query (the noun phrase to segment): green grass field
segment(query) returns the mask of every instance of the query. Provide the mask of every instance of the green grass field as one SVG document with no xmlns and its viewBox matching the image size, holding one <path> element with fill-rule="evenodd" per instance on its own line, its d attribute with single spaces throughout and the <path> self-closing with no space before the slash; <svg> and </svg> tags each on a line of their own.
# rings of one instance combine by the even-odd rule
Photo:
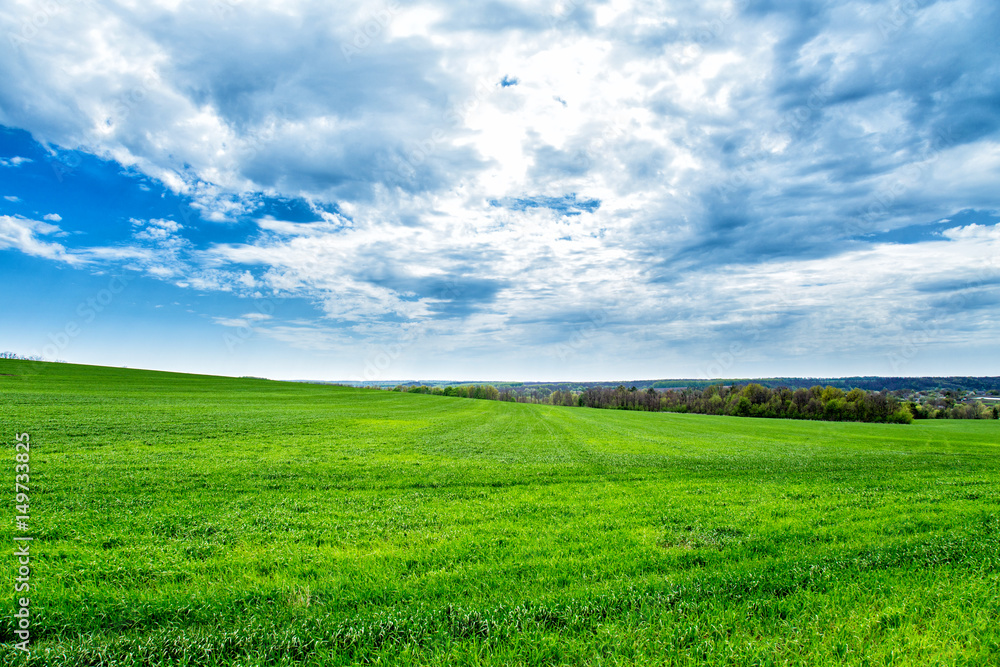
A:
<svg viewBox="0 0 1000 667">
<path fill-rule="evenodd" d="M 826 664 L 1000 665 L 1000 422 L 938 420 L 905 426 L 791 421 L 560 408 L 333 387 L 0 360 L 4 499 L 0 569 L 6 594 L 0 663 L 25 664 L 14 648 L 14 433 L 31 435 L 32 662 L 38 665 L 146 665 L 399 664 L 463 665 Z"/>
</svg>

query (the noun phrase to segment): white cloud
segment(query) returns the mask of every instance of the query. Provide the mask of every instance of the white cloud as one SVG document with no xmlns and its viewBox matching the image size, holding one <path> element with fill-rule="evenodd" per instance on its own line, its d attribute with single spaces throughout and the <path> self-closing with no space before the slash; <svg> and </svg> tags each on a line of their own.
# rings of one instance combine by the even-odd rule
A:
<svg viewBox="0 0 1000 667">
<path fill-rule="evenodd" d="M 55 15 L 5 63 L 0 89 L 0 123 L 29 130 L 38 140 L 115 159 L 193 198 L 204 220 L 243 223 L 264 197 L 304 197 L 323 221 L 306 224 L 264 216 L 242 241 L 197 248 L 185 235 L 193 231 L 171 219 L 134 220 L 133 239 L 122 247 L 69 250 L 37 239 L 47 233 L 19 222 L 18 245 L 81 261 L 118 261 L 190 289 L 308 297 L 329 321 L 266 329 L 277 339 L 304 337 L 327 350 L 350 341 L 338 326 L 374 341 L 410 325 L 442 330 L 456 346 L 563 338 L 594 309 L 608 313 L 609 322 L 591 340 L 607 343 L 623 333 L 648 338 L 652 350 L 688 345 L 694 337 L 724 337 L 745 324 L 779 333 L 797 349 L 816 351 L 811 326 L 846 332 L 855 322 L 887 333 L 931 298 L 912 293 L 911 282 L 964 268 L 959 255 L 994 248 L 993 231 L 965 226 L 947 232 L 940 243 L 876 245 L 856 241 L 867 234 L 953 216 L 962 209 L 996 210 L 1000 152 L 989 92 L 1000 88 L 990 33 L 998 9 L 972 0 L 928 6 L 890 35 L 879 30 L 880 8 L 864 2 L 806 5 L 712 2 L 683 5 L 656 2 L 464 3 L 432 1 L 402 8 L 348 58 L 341 47 L 354 42 L 380 6 L 364 2 L 287 1 L 227 4 L 160 2 L 117 6 L 86 3 Z M 38 8 L 25 2 L 0 9 L 0 25 L 17 31 Z M 572 195 L 575 201 L 600 201 L 594 209 L 559 210 L 559 202 Z"/>
<path fill-rule="evenodd" d="M 43 219 L 50 222 L 60 222 L 63 218 L 58 214 L 50 213 L 52 214 L 47 214 L 43 216 Z"/>
<path fill-rule="evenodd" d="M 176 244 L 182 242 L 175 235 L 184 227 L 175 221 L 167 219 L 152 219 L 146 222 L 133 219 L 132 222 L 133 226 L 142 228 L 134 235 L 137 239 L 154 242 L 162 244 L 169 239 L 173 239 Z"/>
<path fill-rule="evenodd" d="M 907 128 L 914 98 L 902 80 L 883 93 L 863 77 L 862 66 L 893 68 L 932 28 L 915 21 L 888 46 L 866 4 L 854 3 L 828 11 L 817 9 L 802 27 L 793 13 L 742 11 L 721 0 L 689 8 L 629 1 L 597 6 L 430 2 L 389 12 L 379 31 L 348 63 L 338 46 L 352 41 L 382 8 L 365 2 L 319 3 L 304 0 L 282 3 L 238 3 L 219 13 L 207 5 L 140 3 L 127 13 L 105 11 L 99 3 L 56 13 L 9 64 L 4 99 L 35 99 L 31 108 L 17 103 L 0 105 L 0 122 L 31 129 L 41 140 L 116 158 L 196 197 L 206 219 L 225 223 L 248 211 L 246 193 L 261 191 L 344 202 L 385 220 L 387 234 L 401 214 L 423 219 L 435 211 L 428 205 L 448 205 L 472 215 L 485 199 L 526 194 L 562 195 L 571 191 L 602 199 L 605 211 L 637 211 L 646 227 L 663 227 L 684 216 L 697 231 L 715 234 L 717 225 L 708 192 L 734 178 L 770 184 L 785 201 L 789 189 L 816 187 L 829 191 L 794 203 L 830 220 L 853 215 L 902 178 L 906 164 L 879 166 L 867 189 L 843 187 L 832 164 L 815 171 L 817 152 L 828 154 L 834 142 L 861 155 L 892 155 L 926 128 Z M 975 201 L 988 200 L 996 150 L 970 143 L 951 161 L 941 160 L 941 178 L 952 178 Z M 793 212 L 772 207 L 762 187 L 741 203 L 751 216 L 793 221 Z M 968 12 L 938 17 L 951 36 L 969 33 Z M 7 9 L 6 24 L 16 28 L 33 17 L 29 3 Z M 902 210 L 877 222 L 884 227 L 919 221 Z M 781 40 L 802 40 L 797 53 L 784 54 Z M 908 196 L 919 196 L 927 184 L 907 182 Z M 516 87 L 497 86 L 504 74 L 521 79 Z M 393 197 L 396 189 L 433 196 Z M 595 11 L 594 25 L 574 22 Z M 815 133 L 810 143 L 798 141 L 800 132 Z M 693 240 L 672 235 L 674 247 Z M 924 207 L 944 210 L 952 201 Z M 850 92 L 858 102 L 839 100 Z M 839 48 L 849 38 L 855 49 Z"/>
<path fill-rule="evenodd" d="M 21 165 L 33 162 L 34 161 L 29 158 L 18 156 L 7 158 L 0 158 L 0 167 L 17 167 Z"/>
<path fill-rule="evenodd" d="M 256 286 L 257 282 L 253 275 L 249 271 L 245 271 L 239 275 L 238 279 L 241 284 L 248 288 L 252 288 Z"/>
<path fill-rule="evenodd" d="M 60 232 L 59 228 L 46 222 L 33 220 L 19 216 L 2 215 L 0 219 L 0 249 L 14 249 L 30 255 L 72 264 L 82 264 L 83 260 L 67 252 L 65 247 L 60 244 L 45 241 L 40 238 Z"/>
</svg>

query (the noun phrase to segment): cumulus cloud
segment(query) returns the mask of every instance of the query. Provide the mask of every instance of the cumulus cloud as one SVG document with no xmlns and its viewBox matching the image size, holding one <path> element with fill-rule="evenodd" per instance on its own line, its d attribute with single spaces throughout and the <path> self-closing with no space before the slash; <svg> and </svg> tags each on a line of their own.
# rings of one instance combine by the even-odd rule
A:
<svg viewBox="0 0 1000 667">
<path fill-rule="evenodd" d="M 164 218 L 137 221 L 128 246 L 88 250 L 87 258 L 121 253 L 151 275 L 194 289 L 307 296 L 328 321 L 269 329 L 277 336 L 306 335 L 317 344 L 332 346 L 345 326 L 359 336 L 390 337 L 393 327 L 456 321 L 494 342 L 562 340 L 596 312 L 609 314 L 595 341 L 623 333 L 648 338 L 663 350 L 699 335 L 724 339 L 740 329 L 775 331 L 805 350 L 813 326 L 843 331 L 856 324 L 873 336 L 891 336 L 935 308 L 909 282 L 963 269 L 961 253 L 995 249 L 1000 169 L 1000 60 L 991 46 L 1000 26 L 1000 7 L 983 0 L 946 0 L 894 5 L 864 1 L 775 3 L 617 1 L 608 3 L 432 0 L 414 4 L 289 2 L 64 4 L 40 27 L 28 29 L 42 3 L 14 3 L 0 9 L 0 26 L 14 36 L 0 85 L 0 124 L 27 129 L 43 144 L 77 148 L 117 161 L 191 198 L 202 219 L 215 223 L 254 220 L 245 239 L 193 246 L 191 225 Z M 908 244 L 892 237 L 964 210 L 983 211 L 983 222 L 938 227 Z M 300 200 L 314 215 L 306 222 L 259 214 L 262 199 Z M 8 244 L 29 247 L 45 230 L 8 216 Z"/>
<path fill-rule="evenodd" d="M 389 207 L 393 193 L 449 193 L 459 185 L 485 198 L 535 196 L 528 186 L 542 182 L 554 198 L 576 191 L 621 206 L 630 200 L 643 202 L 645 223 L 661 228 L 683 214 L 695 223 L 682 251 L 712 251 L 732 237 L 794 224 L 784 241 L 809 246 L 841 236 L 843 222 L 861 216 L 884 189 L 900 199 L 917 197 L 932 174 L 903 169 L 929 161 L 948 162 L 948 154 L 966 147 L 961 162 L 982 167 L 962 206 L 983 205 L 995 169 L 995 148 L 977 143 L 993 135 L 997 124 L 989 102 L 999 75 L 990 51 L 962 46 L 990 39 L 998 10 L 985 2 L 928 3 L 904 16 L 884 16 L 870 3 L 801 3 L 787 7 L 725 2 L 678 5 L 638 2 L 610 6 L 423 3 L 426 32 L 408 32 L 405 21 L 417 8 L 304 2 L 227 4 L 225 13 L 208 6 L 147 3 L 122 11 L 91 5 L 68 6 L 21 46 L 1 89 L 3 123 L 31 129 L 42 141 L 88 148 L 149 172 L 177 189 L 195 193 L 219 220 L 240 213 L 239 195 L 261 190 Z M 889 227 L 915 212 L 903 202 L 867 225 Z M 6 10 L 5 23 L 15 29 L 33 16 L 31 2 Z M 349 60 L 338 46 L 353 43 L 366 26 L 376 30 Z M 921 210 L 945 211 L 957 205 L 943 194 Z M 22 101 L 29 85 L 42 96 L 29 109 Z M 929 58 L 923 46 L 932 37 L 937 45 Z M 755 241 L 753 251 L 774 252 Z M 938 82 L 931 96 L 926 81 Z"/>
<path fill-rule="evenodd" d="M 169 239 L 175 239 L 179 242 L 176 235 L 183 227 L 175 221 L 168 219 L 153 219 L 146 221 L 132 219 L 132 223 L 134 227 L 140 228 L 135 235 L 136 239 L 155 242 L 162 244 Z"/>
<path fill-rule="evenodd" d="M 46 241 L 43 237 L 55 235 L 61 231 L 58 227 L 46 222 L 33 220 L 20 216 L 2 215 L 0 219 L 0 249 L 14 249 L 29 255 L 71 264 L 78 264 L 83 263 L 81 259 L 67 252 L 66 248 L 62 244 Z"/>
</svg>

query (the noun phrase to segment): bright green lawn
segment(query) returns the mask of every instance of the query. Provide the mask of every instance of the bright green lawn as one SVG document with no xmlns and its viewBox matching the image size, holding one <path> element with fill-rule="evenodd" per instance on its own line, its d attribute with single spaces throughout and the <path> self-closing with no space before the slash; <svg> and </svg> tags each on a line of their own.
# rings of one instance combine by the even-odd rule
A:
<svg viewBox="0 0 1000 667">
<path fill-rule="evenodd" d="M 13 435 L 26 430 L 31 436 L 33 665 L 460 664 L 1000 664 L 1000 422 L 921 421 L 909 426 L 789 421 L 546 407 L 319 386 L 0 360 L 0 408 L 5 496 L 0 577 L 13 612 Z M 20 664 L 7 612 L 0 628 L 0 664 Z"/>
</svg>

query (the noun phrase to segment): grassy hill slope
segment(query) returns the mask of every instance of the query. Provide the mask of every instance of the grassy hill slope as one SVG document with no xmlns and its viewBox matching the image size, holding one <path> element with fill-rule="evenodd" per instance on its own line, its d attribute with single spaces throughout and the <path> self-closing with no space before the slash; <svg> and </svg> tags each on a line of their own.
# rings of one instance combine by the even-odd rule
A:
<svg viewBox="0 0 1000 667">
<path fill-rule="evenodd" d="M 786 421 L 549 407 L 290 383 L 0 360 L 0 422 L 8 489 L 13 487 L 13 434 L 31 435 L 32 631 L 33 665 L 379 664 L 839 664 L 996 663 L 1000 658 L 1000 428 L 995 421 L 933 421 L 907 426 Z M 0 660 L 14 665 L 13 623 L 8 613 L 0 622 Z M 5 548 L 0 576 L 12 583 L 17 561 Z M 14 507 L 10 502 L 0 539 L 12 545 Z"/>
</svg>

